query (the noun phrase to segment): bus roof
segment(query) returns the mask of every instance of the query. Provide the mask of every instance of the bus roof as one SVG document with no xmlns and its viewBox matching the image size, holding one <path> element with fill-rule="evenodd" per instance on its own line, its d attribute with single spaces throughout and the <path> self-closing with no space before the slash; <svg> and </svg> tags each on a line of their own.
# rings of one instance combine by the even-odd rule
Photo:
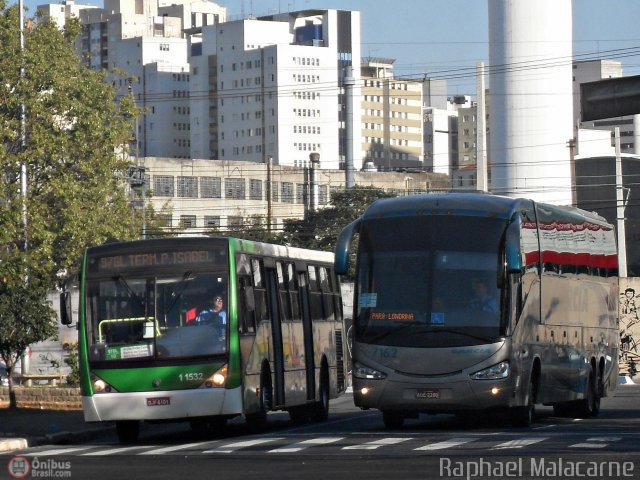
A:
<svg viewBox="0 0 640 480">
<path fill-rule="evenodd" d="M 532 208 L 535 202 L 529 199 L 501 196 L 483 192 L 469 193 L 452 193 L 414 195 L 410 196 L 381 199 L 372 203 L 362 216 L 363 220 L 387 217 L 431 215 L 453 215 L 486 217 L 510 220 L 514 212 L 522 208 Z M 553 212 L 559 217 L 575 219 L 585 219 L 598 224 L 609 225 L 606 219 L 595 213 L 568 206 L 560 206 L 538 203 L 537 205 Z"/>
</svg>

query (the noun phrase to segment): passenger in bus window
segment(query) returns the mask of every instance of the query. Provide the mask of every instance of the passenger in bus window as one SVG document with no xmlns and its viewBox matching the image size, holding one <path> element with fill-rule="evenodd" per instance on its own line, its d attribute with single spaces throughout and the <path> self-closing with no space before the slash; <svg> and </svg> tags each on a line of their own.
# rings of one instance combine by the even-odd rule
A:
<svg viewBox="0 0 640 480">
<path fill-rule="evenodd" d="M 470 306 L 472 309 L 486 312 L 494 313 L 498 312 L 498 302 L 496 296 L 490 294 L 488 285 L 485 279 L 475 279 L 472 284 L 474 294 L 470 301 Z"/>
</svg>

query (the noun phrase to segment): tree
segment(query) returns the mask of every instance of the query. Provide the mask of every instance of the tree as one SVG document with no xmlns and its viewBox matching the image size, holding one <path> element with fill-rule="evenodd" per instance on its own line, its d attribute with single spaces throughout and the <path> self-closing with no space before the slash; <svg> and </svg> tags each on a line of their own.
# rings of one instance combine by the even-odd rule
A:
<svg viewBox="0 0 640 480">
<path fill-rule="evenodd" d="M 114 87 L 105 81 L 105 75 L 85 67 L 75 51 L 74 42 L 80 31 L 79 21 L 70 21 L 62 31 L 52 22 L 42 19 L 28 22 L 25 32 L 25 49 L 20 48 L 18 5 L 8 6 L 6 0 L 0 0 L 0 293 L 0 353 L 8 368 L 29 344 L 49 338 L 54 330 L 52 311 L 46 301 L 47 293 L 55 284 L 57 272 L 62 269 L 77 270 L 84 247 L 102 243 L 110 238 L 129 239 L 137 236 L 141 223 L 140 215 L 131 209 L 122 181 L 130 164 L 126 146 L 131 140 L 136 109 L 130 97 L 117 98 Z M 21 192 L 21 169 L 26 166 L 28 190 Z M 26 225 L 23 219 L 23 207 L 27 207 Z"/>
<path fill-rule="evenodd" d="M 395 196 L 379 188 L 371 187 L 357 186 L 352 188 L 333 192 L 329 207 L 309 213 L 305 219 L 299 220 L 286 220 L 283 231 L 283 239 L 287 244 L 300 247 L 328 251 L 333 251 L 338 236 L 342 229 L 361 215 L 369 205 L 377 199 Z"/>
</svg>

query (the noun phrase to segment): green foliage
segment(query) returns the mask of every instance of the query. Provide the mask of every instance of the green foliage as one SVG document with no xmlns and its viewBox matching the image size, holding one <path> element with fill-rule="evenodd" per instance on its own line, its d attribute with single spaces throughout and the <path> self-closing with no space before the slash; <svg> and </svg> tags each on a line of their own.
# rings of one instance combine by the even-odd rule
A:
<svg viewBox="0 0 640 480">
<path fill-rule="evenodd" d="M 77 342 L 72 343 L 65 343 L 62 349 L 68 353 L 68 357 L 64 360 L 67 365 L 71 368 L 71 373 L 67 375 L 66 379 L 66 383 L 70 386 L 79 386 L 80 380 L 79 368 L 78 353 L 78 346 Z"/>
<path fill-rule="evenodd" d="M 18 6 L 0 0 L 0 226 L 0 354 L 10 369 L 29 344 L 47 339 L 56 333 L 52 309 L 46 300 L 49 291 L 55 286 L 56 272 L 61 269 L 77 270 L 84 247 L 102 243 L 109 238 L 132 239 L 140 232 L 141 218 L 131 209 L 121 181 L 129 165 L 128 155 L 121 145 L 128 145 L 132 135 L 135 110 L 131 97 L 118 99 L 112 85 L 104 81 L 104 74 L 85 67 L 73 48 L 80 29 L 78 21 L 70 21 L 63 32 L 51 21 L 28 22 L 25 31 L 25 49 L 20 47 Z M 21 190 L 21 167 L 26 167 L 27 177 L 26 197 Z M 26 229 L 22 214 L 26 208 Z"/>
<path fill-rule="evenodd" d="M 338 236 L 342 229 L 361 215 L 369 205 L 378 199 L 391 197 L 392 195 L 379 188 L 371 187 L 356 186 L 354 188 L 333 192 L 329 207 L 310 213 L 305 219 L 285 221 L 283 240 L 288 244 L 299 247 L 327 251 L 333 251 Z"/>
</svg>

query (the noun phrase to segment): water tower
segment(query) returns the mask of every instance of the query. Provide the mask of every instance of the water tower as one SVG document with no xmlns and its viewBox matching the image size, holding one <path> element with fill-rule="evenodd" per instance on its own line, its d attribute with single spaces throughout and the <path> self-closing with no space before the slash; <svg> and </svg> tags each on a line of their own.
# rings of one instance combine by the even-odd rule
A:
<svg viewBox="0 0 640 480">
<path fill-rule="evenodd" d="M 524 197 L 555 204 L 572 204 L 571 167 L 569 141 L 573 138 L 572 59 L 572 11 L 571 0 L 489 0 L 489 44 L 490 140 L 488 160 L 491 166 L 490 190 L 494 193 L 517 197 Z"/>
</svg>

